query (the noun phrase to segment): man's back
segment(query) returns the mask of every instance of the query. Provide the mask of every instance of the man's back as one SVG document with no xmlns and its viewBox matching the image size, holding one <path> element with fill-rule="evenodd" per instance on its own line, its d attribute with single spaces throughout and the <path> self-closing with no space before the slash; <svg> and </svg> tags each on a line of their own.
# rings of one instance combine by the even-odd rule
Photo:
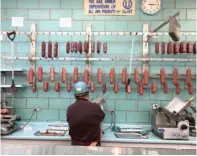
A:
<svg viewBox="0 0 197 156">
<path fill-rule="evenodd" d="M 86 142 L 90 142 L 97 141 L 100 137 L 100 124 L 103 120 L 105 115 L 103 111 L 101 109 L 99 105 L 90 102 L 87 100 L 83 99 L 75 102 L 75 103 L 68 107 L 67 114 L 67 121 L 69 125 L 70 131 L 69 129 L 69 134 L 73 140 Z"/>
</svg>

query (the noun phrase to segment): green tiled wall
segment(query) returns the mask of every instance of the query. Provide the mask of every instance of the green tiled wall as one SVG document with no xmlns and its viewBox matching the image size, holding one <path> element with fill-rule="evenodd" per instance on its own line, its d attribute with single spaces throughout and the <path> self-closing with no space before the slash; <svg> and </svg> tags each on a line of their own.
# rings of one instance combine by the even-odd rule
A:
<svg viewBox="0 0 197 156">
<path fill-rule="evenodd" d="M 196 31 L 196 0 L 162 0 L 162 10 L 158 14 L 151 16 L 146 15 L 141 11 L 140 6 L 141 0 L 136 0 L 136 16 L 85 16 L 83 10 L 83 0 L 2 0 L 1 17 L 1 31 L 8 31 L 12 30 L 23 31 L 30 31 L 30 27 L 31 23 L 36 23 L 38 31 L 85 31 L 87 24 L 92 23 L 92 31 L 142 31 L 142 24 L 149 24 L 150 31 L 152 30 L 174 13 L 180 11 L 180 15 L 181 31 Z M 116 112 L 116 117 L 117 123 L 146 124 L 150 124 L 150 111 L 152 104 L 157 103 L 165 106 L 172 98 L 176 96 L 175 88 L 171 80 L 167 80 L 169 88 L 168 94 L 164 94 L 158 79 L 154 80 L 157 82 L 157 92 L 154 96 L 150 92 L 150 88 L 152 80 L 149 80 L 149 86 L 145 91 L 143 96 L 138 95 L 136 91 L 136 86 L 132 81 L 132 93 L 127 95 L 124 90 L 124 87 L 121 83 L 121 77 L 117 76 L 120 88 L 118 94 L 114 93 L 107 77 L 105 78 L 108 88 L 108 94 L 104 108 L 106 115 L 104 122 L 106 123 L 110 122 L 110 115 L 107 110 L 114 109 Z M 23 89 L 18 89 L 14 102 L 15 112 L 20 114 L 24 120 L 29 119 L 35 107 L 39 107 L 41 111 L 34 114 L 33 121 L 66 121 L 66 111 L 68 106 L 75 101 L 73 94 L 66 91 L 66 84 L 61 83 L 61 90 L 59 94 L 54 91 L 54 83 L 49 83 L 50 88 L 47 93 L 42 90 L 42 83 L 37 82 L 38 91 L 33 94 L 30 87 Z M 130 42 L 134 36 L 96 36 L 93 38 L 95 42 L 99 41 L 108 43 L 108 51 L 106 55 L 94 53 L 92 57 L 109 57 L 120 56 L 129 57 L 131 48 Z M 85 42 L 85 36 L 53 36 L 37 35 L 36 55 L 41 56 L 41 41 L 50 41 L 59 43 L 59 56 L 69 56 L 83 57 L 86 55 L 74 54 L 65 54 L 65 42 L 69 40 Z M 45 72 L 49 72 L 50 64 L 54 66 L 56 72 L 60 72 L 62 67 L 65 67 L 69 73 L 73 72 L 73 67 L 78 66 L 79 72 L 83 72 L 85 66 L 85 62 L 71 61 L 37 61 L 37 66 L 42 65 Z M 16 36 L 14 47 L 16 56 L 28 56 L 30 51 L 30 45 L 28 36 Z M 108 73 L 111 67 L 115 65 L 116 72 L 120 72 L 124 66 L 128 67 L 130 62 L 93 62 L 92 67 L 93 72 L 97 71 L 98 66 L 102 66 L 103 71 Z M 196 70 L 196 62 L 164 62 L 166 73 L 171 73 L 174 66 L 178 67 L 180 73 L 185 73 L 186 66 L 191 68 L 194 74 Z M 156 41 L 163 42 L 161 41 L 169 42 L 169 36 L 160 36 L 150 41 L 149 48 L 150 57 L 160 58 L 162 55 L 156 55 L 154 51 L 154 44 Z M 134 57 L 142 57 L 142 40 L 141 36 L 135 36 Z M 11 45 L 6 36 L 1 43 L 1 55 L 11 55 Z M 11 27 L 11 16 L 24 16 L 24 27 L 15 28 Z M 72 17 L 72 28 L 59 28 L 59 18 Z M 150 62 L 150 71 L 152 74 L 159 73 L 162 62 Z M 181 87 L 180 97 L 186 99 L 190 97 L 183 80 L 180 81 Z M 15 67 L 21 67 L 28 70 L 30 65 L 28 61 L 16 60 Z M 95 93 L 90 94 L 92 99 L 101 93 L 100 85 L 96 84 L 97 86 Z M 181 36 L 181 41 L 186 40 L 196 41 L 195 36 Z M 193 58 L 195 55 L 178 55 L 174 56 L 164 55 L 167 57 Z M 11 67 L 10 61 L 1 59 L 1 66 Z M 18 75 L 15 80 L 18 82 L 26 82 L 26 75 L 22 77 Z M 134 66 L 141 66 L 141 62 L 132 62 L 132 74 Z M 166 26 L 159 31 L 168 31 L 168 27 Z M 8 102 L 11 106 L 11 97 L 8 95 Z M 44 79 L 49 80 L 49 76 L 44 75 Z M 194 88 L 196 88 L 196 81 L 193 80 Z M 61 80 L 56 74 L 55 79 Z M 11 78 L 7 78 L 8 85 Z"/>
</svg>

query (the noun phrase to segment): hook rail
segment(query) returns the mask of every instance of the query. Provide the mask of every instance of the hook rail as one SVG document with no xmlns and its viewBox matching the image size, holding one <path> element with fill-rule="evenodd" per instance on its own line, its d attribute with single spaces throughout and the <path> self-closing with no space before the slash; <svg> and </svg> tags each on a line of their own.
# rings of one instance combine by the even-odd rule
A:
<svg viewBox="0 0 197 156">
<path fill-rule="evenodd" d="M 169 36 L 169 33 L 167 32 L 146 32 L 148 33 L 140 32 L 91 32 L 90 35 L 94 35 L 96 36 L 101 35 L 106 36 L 104 35 L 119 36 L 141 36 L 145 35 L 150 36 L 160 36 L 164 35 Z M 33 34 L 38 35 L 66 35 L 70 36 L 77 35 L 88 35 L 87 32 L 37 32 L 33 33 L 29 32 L 16 32 L 17 35 L 29 35 Z M 191 35 L 197 35 L 197 33 L 195 32 L 180 32 L 180 35 L 186 36 Z M 0 34 L 2 35 L 6 35 L 7 32 L 1 31 Z"/>
<path fill-rule="evenodd" d="M 196 62 L 196 59 L 186 58 L 89 58 L 88 60 L 91 61 L 126 61 L 130 60 L 135 61 L 143 61 L 152 62 L 150 61 L 163 62 L 161 61 L 166 62 Z M 14 59 L 17 60 L 46 60 L 51 61 L 49 60 L 54 60 L 65 61 L 63 60 L 72 61 L 87 61 L 87 59 L 88 58 L 84 58 L 68 57 L 51 58 L 35 57 L 19 57 L 15 56 Z M 12 59 L 12 57 L 10 56 L 4 56 L 1 58 L 6 59 Z"/>
</svg>

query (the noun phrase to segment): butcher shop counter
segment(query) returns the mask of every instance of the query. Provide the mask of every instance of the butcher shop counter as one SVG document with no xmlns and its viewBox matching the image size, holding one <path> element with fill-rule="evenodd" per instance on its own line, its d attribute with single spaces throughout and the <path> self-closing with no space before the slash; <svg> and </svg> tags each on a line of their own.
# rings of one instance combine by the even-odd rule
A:
<svg viewBox="0 0 197 156">
<path fill-rule="evenodd" d="M 154 148 L 158 148 L 162 149 L 166 148 L 171 149 L 196 149 L 196 137 L 190 137 L 189 140 L 164 140 L 152 133 L 149 133 L 147 139 L 133 139 L 117 138 L 114 133 L 109 129 L 103 134 L 102 139 L 102 145 L 103 147 L 107 146 L 114 147 L 133 147 Z M 43 144 L 66 145 L 70 146 L 70 137 L 67 132 L 64 136 L 34 136 L 35 132 L 40 131 L 46 130 L 46 127 L 50 125 L 56 125 L 60 123 L 55 122 L 30 122 L 25 128 L 19 131 L 17 131 L 9 135 L 3 136 L 1 138 L 2 143 L 7 144 L 15 144 L 19 145 L 26 144 Z M 151 129 L 150 125 L 128 125 L 120 124 L 117 126 L 124 127 L 141 127 L 145 130 L 149 130 Z M 20 126 L 24 125 L 26 123 L 20 122 L 16 123 Z M 104 124 L 103 129 L 109 126 L 108 124 Z M 61 123 L 63 126 L 67 126 L 67 123 Z"/>
</svg>

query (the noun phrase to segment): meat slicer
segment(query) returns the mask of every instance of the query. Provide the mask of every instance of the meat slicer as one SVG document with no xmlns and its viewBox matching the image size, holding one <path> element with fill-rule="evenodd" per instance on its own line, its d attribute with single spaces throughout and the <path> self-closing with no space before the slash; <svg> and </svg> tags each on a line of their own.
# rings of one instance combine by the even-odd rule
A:
<svg viewBox="0 0 197 156">
<path fill-rule="evenodd" d="M 15 131 L 16 130 L 16 126 L 14 122 L 14 121 L 19 120 L 20 120 L 20 116 L 14 115 L 1 115 L 1 135 L 7 135 Z"/>
<path fill-rule="evenodd" d="M 196 121 L 196 116 L 195 118 L 196 111 L 195 107 L 191 105 L 192 100 L 194 99 L 196 95 L 187 101 L 184 101 L 177 97 L 176 97 L 164 108 L 157 104 L 154 104 L 152 108 L 152 125 L 151 125 L 153 133 L 154 133 L 161 138 L 167 140 L 188 140 L 190 135 L 194 136 L 195 134 L 196 129 L 195 125 Z M 193 111 L 193 112 L 192 116 L 186 109 L 189 107 L 191 107 Z"/>
<path fill-rule="evenodd" d="M 1 135 L 7 135 L 15 131 L 16 129 L 16 125 L 14 121 L 19 120 L 20 120 L 20 116 L 16 115 L 8 114 L 1 114 Z M 3 93 L 1 104 L 1 108 L 9 108 L 5 105 L 7 105 L 6 96 L 6 95 L 7 94 Z"/>
<path fill-rule="evenodd" d="M 108 93 L 109 92 L 107 92 L 104 94 L 99 96 L 92 100 L 92 103 L 95 103 L 100 105 L 102 110 L 103 110 L 103 106 L 105 102 L 104 100 L 104 96 L 105 98 Z"/>
</svg>

